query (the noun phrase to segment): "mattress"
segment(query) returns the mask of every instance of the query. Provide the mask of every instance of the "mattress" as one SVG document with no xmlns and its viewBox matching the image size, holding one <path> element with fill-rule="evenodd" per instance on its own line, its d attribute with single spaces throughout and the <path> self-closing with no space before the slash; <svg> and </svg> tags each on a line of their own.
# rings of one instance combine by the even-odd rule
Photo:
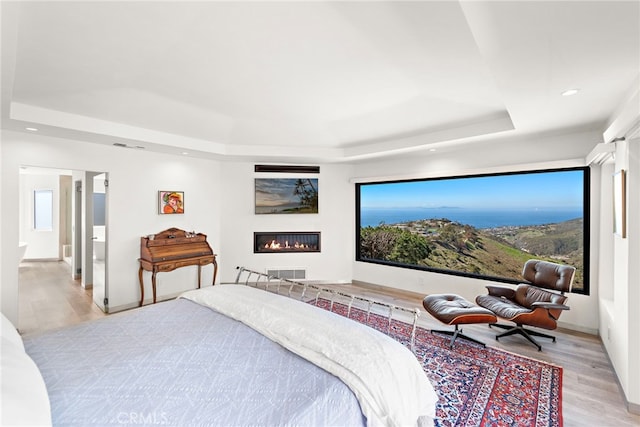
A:
<svg viewBox="0 0 640 427">
<path fill-rule="evenodd" d="M 110 316 L 103 319 L 24 339 L 25 349 L 39 368 L 45 382 L 50 401 L 53 425 L 77 426 L 134 424 L 187 426 L 284 425 L 342 425 L 355 426 L 367 424 L 357 399 L 348 386 L 335 376 L 291 352 L 240 322 L 186 299 L 177 299 Z"/>
</svg>

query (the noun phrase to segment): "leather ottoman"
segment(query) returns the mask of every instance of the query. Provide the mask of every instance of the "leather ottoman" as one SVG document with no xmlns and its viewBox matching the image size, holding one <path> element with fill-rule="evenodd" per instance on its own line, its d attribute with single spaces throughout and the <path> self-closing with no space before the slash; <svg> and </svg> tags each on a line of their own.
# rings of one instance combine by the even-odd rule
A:
<svg viewBox="0 0 640 427">
<path fill-rule="evenodd" d="M 431 330 L 432 333 L 437 332 L 452 336 L 449 347 L 452 348 L 455 340 L 459 337 L 476 343 L 485 346 L 485 344 L 464 334 L 459 325 L 466 324 L 493 323 L 497 322 L 497 318 L 494 313 L 487 309 L 478 306 L 455 294 L 432 294 L 427 296 L 423 300 L 423 307 L 435 318 L 444 324 L 456 326 L 454 331 L 438 330 Z"/>
</svg>

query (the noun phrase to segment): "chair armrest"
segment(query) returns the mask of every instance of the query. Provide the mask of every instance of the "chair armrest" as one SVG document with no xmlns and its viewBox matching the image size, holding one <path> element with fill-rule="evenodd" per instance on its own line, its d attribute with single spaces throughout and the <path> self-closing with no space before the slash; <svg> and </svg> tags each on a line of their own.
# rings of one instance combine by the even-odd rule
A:
<svg viewBox="0 0 640 427">
<path fill-rule="evenodd" d="M 500 286 L 496 286 L 488 285 L 486 287 L 489 293 L 489 295 L 499 297 L 504 297 L 508 299 L 513 299 L 515 296 L 515 289 Z"/>
<path fill-rule="evenodd" d="M 570 307 L 565 305 L 561 304 L 546 302 L 538 301 L 540 302 L 535 302 L 531 304 L 532 309 L 533 308 L 538 308 L 538 307 L 546 309 L 568 310 L 570 310 Z"/>
</svg>

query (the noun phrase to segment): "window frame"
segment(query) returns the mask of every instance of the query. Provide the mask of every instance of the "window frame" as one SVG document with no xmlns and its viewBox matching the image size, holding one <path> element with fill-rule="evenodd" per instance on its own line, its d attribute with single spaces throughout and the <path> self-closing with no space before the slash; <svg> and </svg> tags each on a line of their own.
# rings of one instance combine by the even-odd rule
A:
<svg viewBox="0 0 640 427">
<path fill-rule="evenodd" d="M 33 211 L 32 209 L 33 219 L 32 226 L 34 231 L 44 232 L 49 231 L 53 231 L 54 211 L 54 189 L 34 189 L 33 192 Z M 42 205 L 43 202 L 47 202 L 47 205 Z M 43 196 L 49 196 L 44 199 Z M 43 209 L 47 209 L 46 213 Z"/>
<path fill-rule="evenodd" d="M 461 180 L 472 178 L 547 173 L 569 171 L 582 171 L 582 208 L 583 212 L 582 239 L 582 287 L 572 289 L 572 293 L 590 295 L 590 208 L 591 210 L 590 195 L 591 180 L 590 169 L 587 165 L 583 167 L 574 167 L 518 171 L 487 173 L 468 175 L 449 176 L 392 180 L 378 181 L 371 181 L 356 183 L 355 192 L 355 214 L 356 218 L 355 237 L 355 262 L 361 262 L 444 274 L 502 283 L 516 284 L 521 283 L 523 279 L 490 276 L 462 271 L 437 268 L 414 264 L 409 264 L 381 259 L 363 257 L 361 251 L 361 225 L 362 219 L 361 190 L 363 186 L 409 182 L 424 181 Z"/>
</svg>

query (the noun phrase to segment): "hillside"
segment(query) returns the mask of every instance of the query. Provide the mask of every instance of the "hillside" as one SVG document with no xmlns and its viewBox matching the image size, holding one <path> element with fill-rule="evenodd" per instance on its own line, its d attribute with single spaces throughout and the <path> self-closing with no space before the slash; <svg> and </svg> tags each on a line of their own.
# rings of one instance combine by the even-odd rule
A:
<svg viewBox="0 0 640 427">
<path fill-rule="evenodd" d="M 524 262 L 531 258 L 535 258 L 570 264 L 578 268 L 573 288 L 581 288 L 583 284 L 583 242 L 582 237 L 583 223 L 582 219 L 573 220 L 555 224 L 547 224 L 538 226 L 502 227 L 480 230 L 468 225 L 459 224 L 444 218 L 415 221 L 374 227 L 361 228 L 361 254 L 363 258 L 376 259 L 446 270 L 454 270 L 474 274 L 515 279 L 521 279 L 521 273 Z"/>
</svg>

